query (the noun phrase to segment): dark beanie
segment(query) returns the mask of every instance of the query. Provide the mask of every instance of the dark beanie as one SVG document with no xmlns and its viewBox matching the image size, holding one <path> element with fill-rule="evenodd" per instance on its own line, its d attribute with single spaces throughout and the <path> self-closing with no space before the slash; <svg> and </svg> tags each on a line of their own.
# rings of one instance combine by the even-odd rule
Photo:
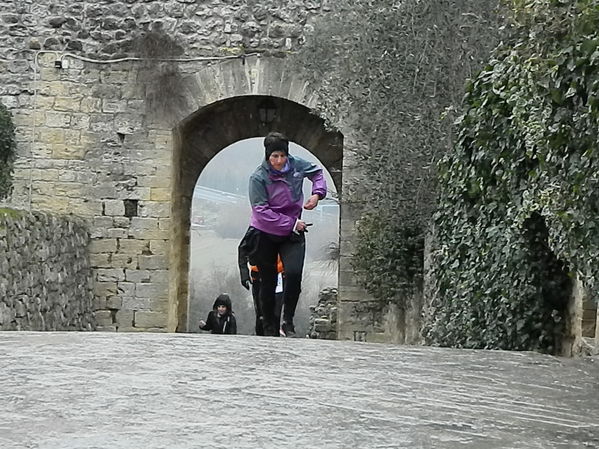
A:
<svg viewBox="0 0 599 449">
<path fill-rule="evenodd" d="M 289 153 L 288 146 L 289 148 L 289 142 L 287 138 L 283 134 L 276 132 L 271 132 L 266 136 L 264 140 L 265 154 L 265 159 L 268 160 L 271 154 L 276 151 L 280 151 L 288 155 Z"/>
<path fill-rule="evenodd" d="M 223 293 L 218 296 L 215 301 L 213 307 L 215 309 L 219 306 L 226 306 L 230 311 L 232 308 L 232 304 L 229 295 L 225 293 Z"/>
</svg>

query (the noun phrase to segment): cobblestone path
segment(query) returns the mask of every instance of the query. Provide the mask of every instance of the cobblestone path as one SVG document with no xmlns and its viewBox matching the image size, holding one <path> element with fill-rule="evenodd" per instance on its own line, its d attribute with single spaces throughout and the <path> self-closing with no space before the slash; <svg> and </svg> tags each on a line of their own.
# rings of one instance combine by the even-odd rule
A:
<svg viewBox="0 0 599 449">
<path fill-rule="evenodd" d="M 599 359 L 563 359 L 531 353 L 459 350 L 360 343 L 230 336 L 168 334 L 64 333 L 0 332 L 0 449 L 157 449 L 198 448 L 254 449 L 449 448 L 540 448 L 599 448 Z"/>
</svg>

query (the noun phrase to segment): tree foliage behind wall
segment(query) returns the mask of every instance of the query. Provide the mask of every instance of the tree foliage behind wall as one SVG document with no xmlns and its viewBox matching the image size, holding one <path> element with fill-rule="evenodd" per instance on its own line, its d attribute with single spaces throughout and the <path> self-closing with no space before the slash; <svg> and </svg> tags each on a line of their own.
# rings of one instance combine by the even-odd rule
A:
<svg viewBox="0 0 599 449">
<path fill-rule="evenodd" d="M 463 96 L 465 80 L 476 73 L 498 40 L 500 19 L 497 13 L 498 0 L 404 0 L 400 2 L 389 0 L 336 0 L 330 14 L 319 24 L 299 56 L 298 67 L 317 90 L 321 99 L 320 109 L 331 123 L 355 130 L 364 140 L 364 148 L 358 150 L 366 179 L 359 192 L 364 205 L 364 214 L 359 226 L 359 239 L 353 259 L 356 271 L 367 290 L 381 302 L 398 301 L 419 282 L 422 276 L 423 234 L 433 210 L 436 189 L 434 168 L 437 159 L 447 151 L 453 141 L 451 119 Z"/>
<path fill-rule="evenodd" d="M 0 199 L 6 197 L 10 192 L 12 184 L 12 171 L 16 148 L 15 133 L 15 129 L 10 112 L 7 109 L 1 102 L 0 104 Z"/>
<path fill-rule="evenodd" d="M 436 215 L 436 228 L 439 245 L 435 253 L 438 294 L 434 316 L 427 333 L 429 343 L 457 346 L 514 349 L 537 349 L 550 352 L 558 352 L 573 271 L 577 270 L 591 293 L 597 295 L 599 272 L 599 53 L 599 0 L 517 0 L 512 3 L 514 21 L 510 38 L 496 50 L 489 63 L 469 87 L 465 102 L 466 112 L 461 122 L 456 148 L 440 165 L 440 207 Z"/>
</svg>

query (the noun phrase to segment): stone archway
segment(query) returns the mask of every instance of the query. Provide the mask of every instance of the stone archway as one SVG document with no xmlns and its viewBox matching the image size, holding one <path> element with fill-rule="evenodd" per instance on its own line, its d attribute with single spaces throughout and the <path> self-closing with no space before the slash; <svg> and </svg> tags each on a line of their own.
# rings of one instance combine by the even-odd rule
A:
<svg viewBox="0 0 599 449">
<path fill-rule="evenodd" d="M 343 134 L 326 127 L 324 120 L 311 112 L 307 107 L 284 98 L 262 95 L 242 95 L 214 102 L 198 110 L 181 121 L 174 132 L 172 185 L 171 238 L 169 302 L 169 329 L 183 331 L 186 321 L 188 293 L 190 211 L 193 191 L 200 173 L 215 154 L 232 143 L 249 138 L 263 136 L 273 129 L 282 132 L 292 141 L 310 150 L 330 173 L 337 191 L 341 193 L 341 182 L 343 155 Z M 261 114 L 259 109 L 268 106 L 268 114 Z"/>
</svg>

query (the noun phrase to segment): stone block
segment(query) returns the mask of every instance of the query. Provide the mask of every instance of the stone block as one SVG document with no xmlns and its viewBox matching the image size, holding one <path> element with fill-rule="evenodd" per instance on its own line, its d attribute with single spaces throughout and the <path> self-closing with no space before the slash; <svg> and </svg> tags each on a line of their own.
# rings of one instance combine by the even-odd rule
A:
<svg viewBox="0 0 599 449">
<path fill-rule="evenodd" d="M 78 195 L 77 193 L 79 186 L 77 183 L 62 182 L 52 182 L 50 185 L 51 190 L 54 195 L 62 196 L 77 197 Z"/>
<path fill-rule="evenodd" d="M 136 311 L 134 319 L 135 327 L 142 328 L 165 328 L 167 324 L 168 317 L 166 313 L 161 312 L 145 311 Z"/>
<path fill-rule="evenodd" d="M 146 202 L 142 203 L 140 208 L 141 210 L 140 217 L 153 217 L 166 218 L 170 217 L 171 209 L 170 203 L 162 202 Z"/>
<path fill-rule="evenodd" d="M 69 202 L 70 212 L 75 215 L 83 217 L 91 217 L 101 213 L 102 209 L 102 204 L 98 201 L 89 201 L 85 199 L 77 198 L 71 198 Z"/>
<path fill-rule="evenodd" d="M 135 312 L 131 310 L 122 309 L 117 311 L 115 315 L 116 321 L 116 326 L 120 332 L 123 328 L 128 328 L 133 327 Z"/>
<path fill-rule="evenodd" d="M 52 145 L 59 144 L 65 145 L 65 133 L 63 129 L 42 127 L 38 129 L 36 139 L 39 142 Z"/>
<path fill-rule="evenodd" d="M 67 129 L 64 131 L 65 139 L 65 144 L 69 146 L 82 146 L 81 137 L 81 131 L 77 129 Z"/>
<path fill-rule="evenodd" d="M 130 227 L 131 231 L 148 230 L 155 230 L 159 228 L 158 223 L 159 225 L 159 220 L 156 218 L 151 218 L 133 217 L 131 220 L 131 225 Z"/>
<path fill-rule="evenodd" d="M 340 302 L 356 302 L 354 303 L 372 301 L 372 299 L 362 288 L 358 287 L 354 287 L 345 285 L 341 285 L 339 289 L 338 300 Z"/>
<path fill-rule="evenodd" d="M 161 188 L 170 188 L 171 184 L 170 176 L 143 176 L 138 179 L 138 185 L 142 187 Z"/>
<path fill-rule="evenodd" d="M 53 96 L 46 96 L 38 95 L 35 101 L 35 107 L 40 110 L 51 110 L 53 109 L 60 110 L 55 107 L 57 98 Z M 21 117 L 25 116 L 24 111 L 18 114 L 14 113 L 15 124 L 20 125 L 20 121 L 18 121 L 17 117 Z"/>
<path fill-rule="evenodd" d="M 66 128 L 70 126 L 71 122 L 71 113 L 62 112 L 48 111 L 45 115 L 45 126 L 52 128 Z"/>
<path fill-rule="evenodd" d="M 122 300 L 120 296 L 111 296 L 106 299 L 106 307 L 109 309 L 121 309 L 122 307 Z"/>
<path fill-rule="evenodd" d="M 103 205 L 104 215 L 109 216 L 124 216 L 125 208 L 124 204 L 122 200 L 112 200 L 108 199 L 103 201 Z"/>
<path fill-rule="evenodd" d="M 148 273 L 150 273 L 150 282 L 158 284 L 168 284 L 170 279 L 170 271 L 166 269 L 162 270 L 152 270 Z"/>
<path fill-rule="evenodd" d="M 105 269 L 101 268 L 96 270 L 97 276 L 97 281 L 102 282 L 110 282 L 125 281 L 125 276 L 124 269 Z"/>
<path fill-rule="evenodd" d="M 116 282 L 102 282 L 98 281 L 94 283 L 94 295 L 104 298 L 117 294 L 118 291 Z"/>
<path fill-rule="evenodd" d="M 90 119 L 90 131 L 100 134 L 104 136 L 112 136 L 114 126 L 113 119 L 112 115 L 106 114 L 100 114 L 92 113 Z"/>
<path fill-rule="evenodd" d="M 40 195 L 34 194 L 32 197 L 32 204 L 40 210 L 45 211 L 51 211 L 57 213 L 68 214 L 70 211 L 68 198 L 64 198 L 44 195 Z M 47 185 L 47 183 L 35 183 L 36 186 L 40 185 Z"/>
<path fill-rule="evenodd" d="M 99 310 L 95 312 L 95 317 L 98 328 L 100 328 L 106 326 L 112 326 L 113 324 L 113 314 L 114 313 L 109 310 Z"/>
<path fill-rule="evenodd" d="M 167 240 L 170 236 L 170 230 L 159 230 L 161 229 L 153 230 L 149 230 L 142 229 L 138 230 L 129 230 L 126 235 L 129 237 L 142 240 Z"/>
<path fill-rule="evenodd" d="M 98 253 L 112 253 L 117 251 L 117 239 L 110 239 L 100 238 L 102 239 L 95 238 L 97 239 L 92 239 L 89 245 L 89 250 L 91 254 Z"/>
<path fill-rule="evenodd" d="M 96 327 L 96 331 L 101 332 L 115 332 L 117 331 L 117 327 L 114 325 L 99 325 Z"/>
<path fill-rule="evenodd" d="M 122 217 L 116 216 L 114 218 L 114 227 L 123 228 L 129 228 L 131 223 L 130 218 L 126 217 Z"/>
<path fill-rule="evenodd" d="M 153 298 L 168 298 L 168 284 L 150 283 L 141 283 L 136 285 L 136 297 L 140 297 L 142 298 L 146 297 Z"/>
<path fill-rule="evenodd" d="M 168 269 L 168 265 L 169 261 L 168 261 L 167 257 L 159 255 L 151 256 L 147 256 L 141 255 L 143 256 L 139 256 L 139 268 L 142 270 L 163 270 Z"/>
<path fill-rule="evenodd" d="M 171 243 L 167 240 L 150 240 L 150 244 L 149 248 L 152 255 L 163 255 L 167 256 L 170 252 L 170 247 Z"/>
<path fill-rule="evenodd" d="M 127 297 L 123 297 L 123 308 L 127 310 L 132 310 L 136 311 L 143 310 L 152 310 L 152 302 L 150 298 L 145 298 L 131 297 L 125 296 Z"/>
<path fill-rule="evenodd" d="M 89 129 L 90 125 L 90 119 L 88 114 L 78 113 L 71 115 L 71 127 L 74 129 L 85 130 Z"/>
<path fill-rule="evenodd" d="M 118 239 L 118 252 L 121 253 L 131 255 L 140 255 L 144 252 L 149 252 L 150 242 L 145 240 L 129 239 Z"/>
<path fill-rule="evenodd" d="M 94 216 L 93 219 L 93 223 L 92 221 L 93 228 L 108 228 L 112 227 L 113 223 L 113 219 L 112 217 L 100 216 Z"/>
<path fill-rule="evenodd" d="M 116 186 L 119 193 L 119 197 L 123 199 L 131 199 L 143 201 L 149 201 L 151 193 L 149 187 L 137 187 L 139 186 L 131 187 L 127 187 L 126 191 L 121 188 L 119 189 L 120 186 Z"/>
<path fill-rule="evenodd" d="M 91 267 L 98 268 L 108 268 L 112 267 L 112 258 L 110 253 L 98 253 L 96 254 L 90 254 L 89 259 Z"/>
<path fill-rule="evenodd" d="M 335 330 L 333 329 L 331 321 L 327 319 L 315 319 L 314 322 L 314 330 L 318 332 L 327 332 Z"/>
<path fill-rule="evenodd" d="M 109 100 L 102 100 L 102 107 L 101 111 L 105 113 L 121 113 L 127 111 L 127 101 L 125 100 L 107 99 Z"/>
<path fill-rule="evenodd" d="M 53 104 L 53 108 L 57 111 L 72 112 L 76 112 L 80 111 L 81 107 L 81 100 L 77 99 L 74 99 L 70 97 L 55 97 Z"/>
<path fill-rule="evenodd" d="M 349 286 L 358 286 L 358 284 L 355 273 L 351 270 L 343 270 L 340 266 L 339 271 L 339 283 L 340 285 Z"/>
<path fill-rule="evenodd" d="M 154 129 L 149 131 L 148 135 L 148 139 L 153 142 L 157 148 L 161 148 L 170 147 L 172 144 L 172 133 L 163 131 L 163 130 Z"/>
<path fill-rule="evenodd" d="M 111 70 L 109 71 L 104 71 L 100 72 L 100 79 L 102 83 L 109 84 L 123 84 L 127 83 L 128 79 L 129 72 L 121 70 Z"/>
<path fill-rule="evenodd" d="M 103 200 L 110 199 L 115 199 L 118 197 L 116 188 L 114 185 L 107 183 L 100 184 L 95 184 L 88 187 L 87 195 L 94 198 L 98 198 Z"/>
<path fill-rule="evenodd" d="M 72 144 L 68 145 L 61 143 L 51 144 L 52 157 L 55 159 L 67 159 L 80 160 L 84 158 L 86 151 L 84 147 L 77 145 Z"/>
<path fill-rule="evenodd" d="M 133 255 L 125 254 L 112 254 L 111 259 L 111 263 L 113 267 L 118 268 L 127 268 L 136 269 L 138 266 L 138 261 L 137 256 Z"/>
<path fill-rule="evenodd" d="M 125 280 L 128 282 L 139 283 L 146 282 L 150 282 L 151 278 L 151 271 L 143 269 L 144 270 L 136 269 L 125 269 Z"/>
<path fill-rule="evenodd" d="M 57 170 L 58 174 L 57 175 L 57 180 L 61 181 L 62 182 L 74 182 L 78 180 L 78 176 L 79 172 L 72 169 L 62 169 L 59 171 Z"/>
<path fill-rule="evenodd" d="M 34 170 L 33 173 L 34 178 L 39 179 L 46 181 L 58 181 L 59 179 L 59 170 L 55 169 L 46 169 L 42 170 Z"/>
<path fill-rule="evenodd" d="M 114 116 L 114 124 L 115 130 L 119 131 L 126 131 L 129 133 L 136 130 L 143 129 L 144 125 L 142 115 L 138 114 L 133 114 L 128 110 L 129 102 L 125 100 L 125 109 L 126 113 L 116 113 Z"/>
<path fill-rule="evenodd" d="M 117 287 L 117 288 L 119 295 L 126 297 L 131 297 L 135 296 L 135 290 L 136 284 L 132 282 L 118 282 Z"/>
<path fill-rule="evenodd" d="M 170 188 L 155 187 L 151 187 L 150 190 L 150 198 L 152 201 L 156 201 L 169 202 L 171 198 L 171 192 Z"/>
<path fill-rule="evenodd" d="M 86 113 L 95 113 L 100 112 L 101 100 L 90 96 L 85 97 L 81 100 L 80 107 L 80 111 Z"/>
<path fill-rule="evenodd" d="M 112 228 L 105 230 L 105 233 L 106 237 L 112 238 L 125 239 L 129 236 L 129 233 L 127 229 L 119 228 Z"/>
</svg>

